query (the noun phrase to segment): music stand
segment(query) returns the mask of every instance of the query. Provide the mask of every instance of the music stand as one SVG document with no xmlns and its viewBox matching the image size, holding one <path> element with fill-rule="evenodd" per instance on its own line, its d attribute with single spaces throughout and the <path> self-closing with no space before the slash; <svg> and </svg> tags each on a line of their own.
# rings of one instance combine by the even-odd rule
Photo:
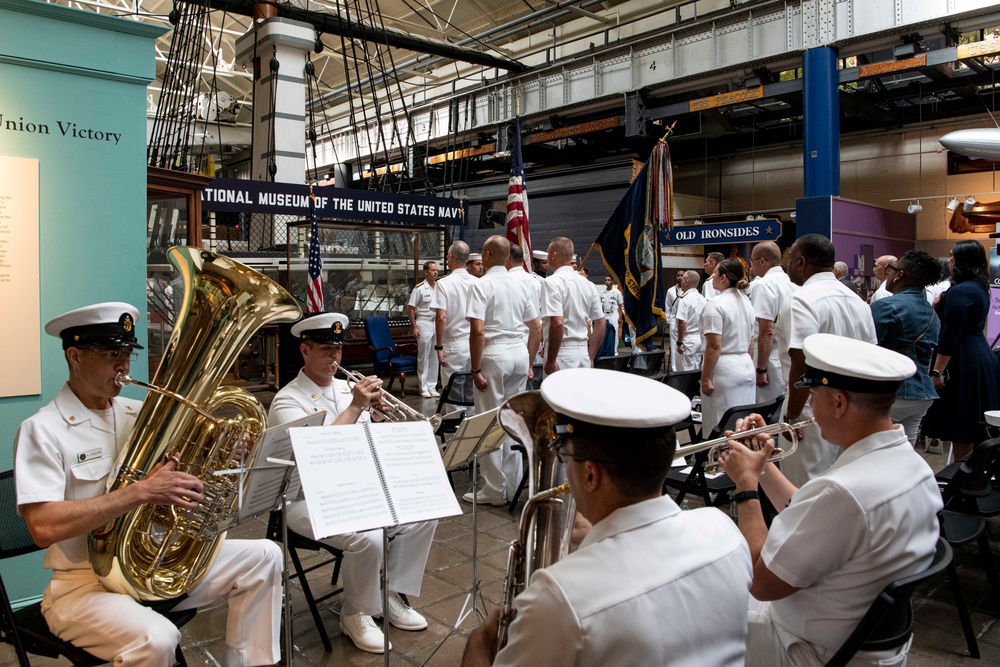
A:
<svg viewBox="0 0 1000 667">
<path fill-rule="evenodd" d="M 443 456 L 446 469 L 452 471 L 463 469 L 472 463 L 472 492 L 473 496 L 472 513 L 472 584 L 454 625 L 422 664 L 426 665 L 440 648 L 457 630 L 468 616 L 474 613 L 485 620 L 484 610 L 480 609 L 479 602 L 485 609 L 485 604 L 477 571 L 478 515 L 478 457 L 499 450 L 507 436 L 497 419 L 498 408 L 494 408 L 464 420 L 446 446 Z M 472 608 L 466 611 L 471 600 Z"/>
<path fill-rule="evenodd" d="M 296 497 L 301 491 L 301 482 L 293 474 L 295 462 L 288 429 L 294 427 L 315 426 L 322 425 L 327 412 L 321 411 L 294 421 L 266 429 L 258 440 L 255 460 L 262 457 L 268 464 L 214 471 L 215 476 L 239 475 L 238 490 L 238 511 L 234 525 L 240 525 L 264 513 L 279 509 L 282 516 L 282 555 L 283 613 L 285 625 L 285 651 L 287 664 L 291 665 L 293 661 L 292 628 L 289 582 L 289 561 L 286 508 L 290 497 Z M 249 473 L 258 473 L 251 476 L 244 493 L 245 479 Z"/>
</svg>

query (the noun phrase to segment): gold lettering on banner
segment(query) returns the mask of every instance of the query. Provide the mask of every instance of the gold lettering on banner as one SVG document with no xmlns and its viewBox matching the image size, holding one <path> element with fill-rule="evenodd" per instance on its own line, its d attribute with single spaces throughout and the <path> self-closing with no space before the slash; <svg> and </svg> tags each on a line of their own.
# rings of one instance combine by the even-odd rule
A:
<svg viewBox="0 0 1000 667">
<path fill-rule="evenodd" d="M 927 57 L 925 53 L 908 58 L 899 60 L 887 61 L 859 66 L 859 78 L 863 78 L 893 73 L 926 66 L 927 62 Z"/>
<path fill-rule="evenodd" d="M 998 53 L 1000 53 L 1000 42 L 996 38 L 967 44 L 957 45 L 957 59 L 962 59 Z"/>
<path fill-rule="evenodd" d="M 763 99 L 763 85 L 758 87 L 735 91 L 689 101 L 689 111 L 693 112 L 698 111 L 731 105 L 750 100 Z"/>
</svg>

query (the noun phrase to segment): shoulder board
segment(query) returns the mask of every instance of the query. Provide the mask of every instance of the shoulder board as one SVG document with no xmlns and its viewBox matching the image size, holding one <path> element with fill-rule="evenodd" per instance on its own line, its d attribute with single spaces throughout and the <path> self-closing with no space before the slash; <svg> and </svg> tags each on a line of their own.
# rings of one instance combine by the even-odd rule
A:
<svg viewBox="0 0 1000 667">
<path fill-rule="evenodd" d="M 422 281 L 418 283 L 417 282 L 416 287 L 420 287 L 424 285 L 426 282 L 427 281 Z"/>
</svg>

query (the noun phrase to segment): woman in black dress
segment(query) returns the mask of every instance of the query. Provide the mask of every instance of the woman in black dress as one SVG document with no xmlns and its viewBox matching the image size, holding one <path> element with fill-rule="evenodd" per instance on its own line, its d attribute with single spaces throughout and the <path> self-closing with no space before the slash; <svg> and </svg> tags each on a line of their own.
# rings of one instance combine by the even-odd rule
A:
<svg viewBox="0 0 1000 667">
<path fill-rule="evenodd" d="M 930 373 L 940 397 L 925 415 L 923 432 L 926 437 L 952 440 L 956 461 L 972 451 L 973 445 L 986 437 L 982 413 L 1000 407 L 998 384 L 1000 373 L 997 360 L 983 334 L 990 305 L 988 259 L 984 246 L 974 239 L 955 243 L 950 256 L 952 286 L 943 294 L 935 307 L 942 323 L 937 355 Z"/>
</svg>

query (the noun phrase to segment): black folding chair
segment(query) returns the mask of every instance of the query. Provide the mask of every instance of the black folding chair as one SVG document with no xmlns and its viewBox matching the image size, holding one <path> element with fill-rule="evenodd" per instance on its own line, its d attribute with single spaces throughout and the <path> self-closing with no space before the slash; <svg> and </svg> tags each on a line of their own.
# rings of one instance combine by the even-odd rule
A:
<svg viewBox="0 0 1000 667">
<path fill-rule="evenodd" d="M 461 408 L 474 406 L 474 400 L 473 396 L 474 386 L 472 372 L 459 372 L 452 375 L 441 393 L 435 413 L 441 415 L 456 411 Z M 439 436 L 443 444 L 445 440 L 445 435 L 456 432 L 464 417 L 464 410 L 459 416 L 449 419 L 443 419 L 435 434 Z"/>
<path fill-rule="evenodd" d="M 691 400 L 700 394 L 700 388 L 701 370 L 692 370 L 668 374 L 662 377 L 660 381 L 679 391 Z M 674 426 L 676 432 L 687 430 L 691 443 L 697 442 L 699 438 L 697 425 L 701 423 L 694 420 L 693 416 L 689 416 Z"/>
<path fill-rule="evenodd" d="M 679 490 L 675 501 L 680 504 L 688 492 L 700 496 L 708 506 L 720 506 L 728 503 L 731 493 L 736 487 L 726 473 L 712 478 L 706 477 L 705 471 L 708 455 L 707 451 L 695 453 L 690 472 L 683 473 L 678 470 L 671 470 L 668 474 L 665 485 Z M 735 428 L 736 421 L 754 413 L 760 414 L 768 424 L 775 423 L 784 397 L 780 397 L 774 401 L 742 406 L 731 407 L 723 415 L 718 426 L 712 431 L 707 440 L 713 440 L 722 436 L 725 431 Z M 762 504 L 766 510 L 765 517 L 770 515 L 769 508 L 763 503 L 765 496 L 761 495 Z"/>
<path fill-rule="evenodd" d="M 664 361 L 665 354 L 665 350 L 660 349 L 643 352 L 634 353 L 628 357 L 628 364 L 627 369 L 629 373 L 640 375 L 647 377 L 654 378 L 658 377 Z"/>
<path fill-rule="evenodd" d="M 934 557 L 930 565 L 923 571 L 892 582 L 879 594 L 855 629 L 830 660 L 826 663 L 826 667 L 845 667 L 859 651 L 882 651 L 897 648 L 906 644 L 912 635 L 913 612 L 911 602 L 912 594 L 918 585 L 933 578 L 949 567 L 952 561 L 952 550 L 944 539 L 939 538 Z"/>
<path fill-rule="evenodd" d="M 594 358 L 594 365 L 595 368 L 625 372 L 627 371 L 630 359 L 629 355 L 609 355 Z"/>
<path fill-rule="evenodd" d="M 13 646 L 20 667 L 30 667 L 29 653 L 55 659 L 62 657 L 79 667 L 91 667 L 109 662 L 96 657 L 51 633 L 40 609 L 40 602 L 23 606 L 14 612 L 5 585 L 0 575 L 0 640 Z M 13 470 L 0 472 L 0 561 L 38 551 L 39 547 L 34 542 L 23 518 L 16 512 L 16 494 Z M 181 601 L 183 597 L 145 605 L 167 617 L 178 629 L 196 616 L 196 609 L 175 612 L 169 611 Z M 179 644 L 175 653 L 177 664 L 186 667 L 186 662 Z"/>
<path fill-rule="evenodd" d="M 293 563 L 294 571 L 290 578 L 298 579 L 311 614 L 326 652 L 332 651 L 332 645 L 324 623 L 321 617 L 318 605 L 342 591 L 343 587 L 337 587 L 343 556 L 342 550 L 305 536 L 289 528 L 287 549 Z M 315 570 L 333 564 L 333 569 L 330 581 L 331 591 L 319 597 L 315 596 L 310 586 L 307 575 Z M 273 510 L 270 515 L 266 534 L 267 538 L 280 543 L 283 535 L 282 526 L 282 512 Z M 317 552 L 326 552 L 330 557 L 305 568 L 298 553 L 299 549 Z"/>
</svg>

